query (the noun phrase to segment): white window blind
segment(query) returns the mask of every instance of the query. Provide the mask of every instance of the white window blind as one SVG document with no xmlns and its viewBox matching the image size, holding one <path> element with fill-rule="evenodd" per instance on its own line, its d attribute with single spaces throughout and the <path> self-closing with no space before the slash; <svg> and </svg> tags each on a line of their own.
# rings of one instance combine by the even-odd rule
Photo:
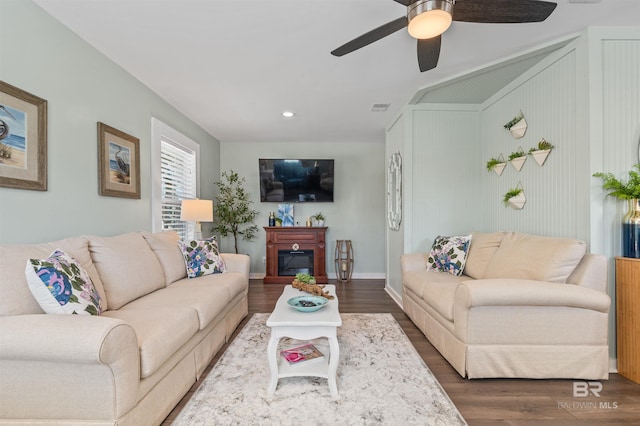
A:
<svg viewBox="0 0 640 426">
<path fill-rule="evenodd" d="M 186 199 L 195 199 L 197 195 L 196 178 L 196 153 L 188 148 L 179 145 L 166 140 L 162 140 L 160 157 L 161 177 L 161 210 L 162 230 L 176 230 L 183 239 L 193 238 L 194 228 L 194 222 L 184 222 L 180 220 L 181 200 Z"/>
</svg>

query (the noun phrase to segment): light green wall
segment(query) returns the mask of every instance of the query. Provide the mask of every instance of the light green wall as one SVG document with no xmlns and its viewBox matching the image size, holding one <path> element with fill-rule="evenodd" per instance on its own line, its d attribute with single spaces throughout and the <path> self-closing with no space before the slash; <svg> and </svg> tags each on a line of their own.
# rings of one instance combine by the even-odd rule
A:
<svg viewBox="0 0 640 426">
<path fill-rule="evenodd" d="M 151 144 L 151 117 L 155 116 L 201 144 L 201 198 L 213 197 L 213 182 L 219 175 L 219 142 L 173 108 L 145 86 L 31 2 L 22 0 L 1 0 L 0 5 L 0 79 L 48 101 L 48 188 L 47 192 L 0 188 L 0 243 L 25 243 L 47 241 L 82 234 L 111 235 L 124 232 L 151 228 Z M 98 120 L 140 139 L 141 163 L 141 200 L 98 196 L 97 124 Z"/>
<path fill-rule="evenodd" d="M 265 234 L 262 227 L 267 226 L 269 211 L 277 211 L 278 203 L 273 202 L 265 203 L 259 201 L 258 158 L 322 158 L 335 160 L 334 203 L 298 203 L 294 205 L 294 218 L 303 226 L 308 216 L 320 211 L 326 216 L 325 224 L 328 228 L 326 240 L 327 244 L 327 274 L 335 276 L 334 260 L 335 243 L 337 239 L 352 241 L 354 254 L 354 278 L 383 278 L 385 270 L 384 256 L 385 246 L 385 222 L 384 143 L 325 142 L 321 143 L 259 143 L 255 142 L 225 143 L 221 145 L 221 171 L 233 170 L 246 179 L 245 189 L 250 193 L 254 208 L 260 212 L 256 222 L 261 228 L 257 239 L 251 242 L 241 241 L 239 251 L 251 255 L 251 271 L 254 276 L 264 276 L 265 267 L 261 260 L 265 254 Z M 233 250 L 232 238 L 221 239 L 221 248 L 225 251 Z"/>
</svg>

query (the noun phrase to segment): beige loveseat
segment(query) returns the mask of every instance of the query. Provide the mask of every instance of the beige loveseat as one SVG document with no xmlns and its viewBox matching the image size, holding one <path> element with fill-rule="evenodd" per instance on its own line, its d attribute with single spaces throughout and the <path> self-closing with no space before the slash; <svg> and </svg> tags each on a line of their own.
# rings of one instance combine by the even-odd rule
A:
<svg viewBox="0 0 640 426">
<path fill-rule="evenodd" d="M 249 257 L 245 255 L 221 254 L 228 272 L 189 279 L 175 231 L 154 234 L 143 232 L 107 237 L 76 237 L 44 244 L 0 246 L 0 424 L 42 424 L 151 425 L 160 423 L 187 392 L 248 312 Z M 28 288 L 25 278 L 26 259 L 47 257 L 55 249 L 61 249 L 77 260 L 88 273 L 107 308 L 100 316 L 44 314 Z"/>
<path fill-rule="evenodd" d="M 426 271 L 427 253 L 404 254 L 401 259 L 404 311 L 462 377 L 475 378 L 509 377 L 514 378 L 574 378 L 598 380 L 608 378 L 608 314 L 610 299 L 606 292 L 606 260 L 604 256 L 585 253 L 585 242 L 568 239 L 544 237 L 511 232 L 499 233 L 473 233 L 462 276 L 455 276 L 445 272 Z"/>
</svg>

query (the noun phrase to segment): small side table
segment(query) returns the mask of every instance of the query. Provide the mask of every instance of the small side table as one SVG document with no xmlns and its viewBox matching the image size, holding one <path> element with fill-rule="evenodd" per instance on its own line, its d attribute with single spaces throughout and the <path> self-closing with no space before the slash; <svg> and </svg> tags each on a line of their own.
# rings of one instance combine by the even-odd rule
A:
<svg viewBox="0 0 640 426">
<path fill-rule="evenodd" d="M 339 281 L 350 281 L 353 273 L 353 253 L 351 240 L 336 240 L 335 257 L 335 264 L 336 276 Z"/>
<path fill-rule="evenodd" d="M 640 279 L 640 259 L 615 257 L 616 269 L 616 300 L 617 334 L 617 368 L 619 374 L 635 382 L 640 383 Z"/>
</svg>

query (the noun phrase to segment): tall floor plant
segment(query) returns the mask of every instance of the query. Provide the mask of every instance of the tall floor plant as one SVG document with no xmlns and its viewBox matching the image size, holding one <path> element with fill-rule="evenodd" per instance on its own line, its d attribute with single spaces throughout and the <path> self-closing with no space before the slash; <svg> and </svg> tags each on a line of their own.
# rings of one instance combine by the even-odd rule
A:
<svg viewBox="0 0 640 426">
<path fill-rule="evenodd" d="M 232 170 L 222 172 L 222 180 L 215 182 L 219 192 L 214 201 L 214 214 L 212 231 L 218 233 L 223 237 L 230 234 L 233 235 L 234 241 L 235 253 L 238 253 L 238 243 L 239 239 L 250 241 L 255 240 L 259 228 L 253 223 L 259 212 L 251 208 L 252 202 L 249 197 L 249 193 L 244 189 L 245 179 Z"/>
</svg>

